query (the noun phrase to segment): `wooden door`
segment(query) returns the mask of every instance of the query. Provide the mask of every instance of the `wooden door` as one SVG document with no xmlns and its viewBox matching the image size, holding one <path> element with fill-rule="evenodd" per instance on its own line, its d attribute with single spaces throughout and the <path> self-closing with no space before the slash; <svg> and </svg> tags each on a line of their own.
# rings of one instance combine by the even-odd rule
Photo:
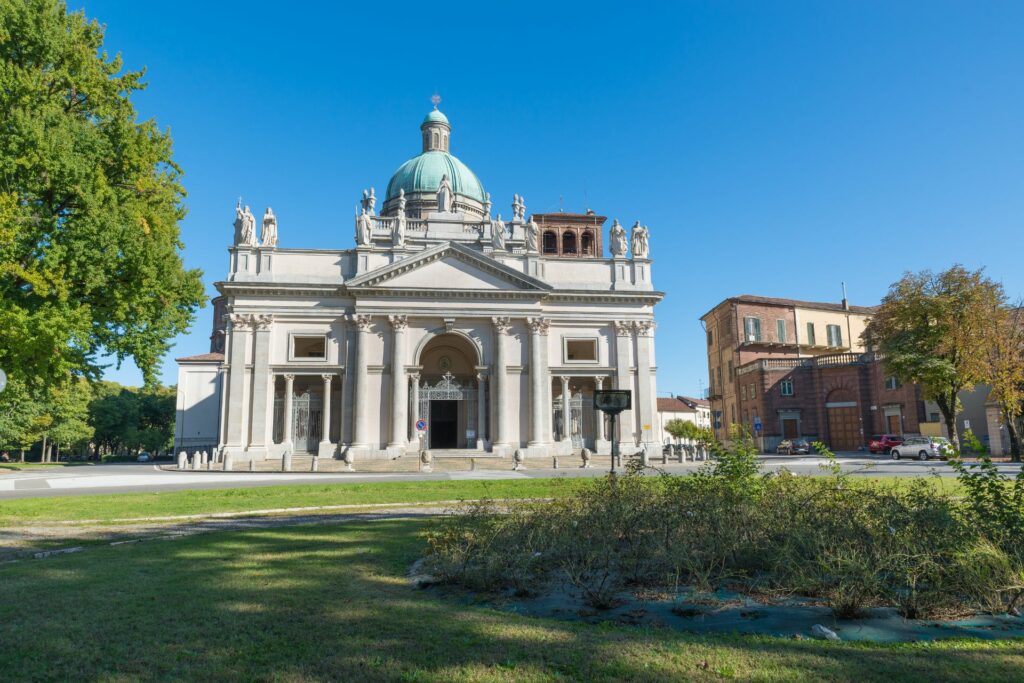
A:
<svg viewBox="0 0 1024 683">
<path fill-rule="evenodd" d="M 782 419 L 783 435 L 783 439 L 793 439 L 799 437 L 798 422 L 796 419 Z"/>
<path fill-rule="evenodd" d="M 857 450 L 861 445 L 860 423 L 858 407 L 831 407 L 827 408 L 830 441 L 829 446 L 834 451 L 842 451 Z"/>
<path fill-rule="evenodd" d="M 901 415 L 897 414 L 897 415 L 887 415 L 888 430 L 888 434 L 903 435 Z"/>
</svg>

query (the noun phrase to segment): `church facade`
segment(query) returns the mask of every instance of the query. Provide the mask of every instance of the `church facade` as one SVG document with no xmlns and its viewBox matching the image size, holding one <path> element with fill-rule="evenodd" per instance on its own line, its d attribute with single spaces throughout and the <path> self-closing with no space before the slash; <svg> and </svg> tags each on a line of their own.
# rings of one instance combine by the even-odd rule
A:
<svg viewBox="0 0 1024 683">
<path fill-rule="evenodd" d="M 226 280 L 219 281 L 210 354 L 180 359 L 175 451 L 209 450 L 234 461 L 281 458 L 287 451 L 347 459 L 392 458 L 419 451 L 461 449 L 528 458 L 567 453 L 584 447 L 606 454 L 617 437 L 624 453 L 657 449 L 654 307 L 664 296 L 653 288 L 647 228 L 637 223 L 628 231 L 615 220 L 609 232 L 609 256 L 604 255 L 604 217 L 591 212 L 526 215 L 525 199 L 515 194 L 508 221 L 492 211 L 491 198 L 476 175 L 449 151 L 452 129 L 447 117 L 435 108 L 420 125 L 422 152 L 400 166 L 388 184 L 379 208 L 375 189 L 365 190 L 355 223 L 355 248 L 320 250 L 279 247 L 277 217 L 267 208 L 257 238 L 256 219 L 247 207 L 238 206 Z M 620 415 L 618 436 L 591 402 L 594 389 L 630 389 L 633 409 Z"/>
</svg>

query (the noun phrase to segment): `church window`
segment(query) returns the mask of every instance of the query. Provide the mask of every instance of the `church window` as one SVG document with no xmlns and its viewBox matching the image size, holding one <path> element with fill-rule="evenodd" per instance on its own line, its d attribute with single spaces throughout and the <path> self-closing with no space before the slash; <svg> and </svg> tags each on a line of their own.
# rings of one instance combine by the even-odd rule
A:
<svg viewBox="0 0 1024 683">
<path fill-rule="evenodd" d="M 563 234 L 562 241 L 562 255 L 572 254 L 575 255 L 577 252 L 576 235 L 571 232 L 567 231 Z"/>
<path fill-rule="evenodd" d="M 326 335 L 292 335 L 292 349 L 291 360 L 326 360 Z"/>
<path fill-rule="evenodd" d="M 546 231 L 543 236 L 543 253 L 548 254 L 558 254 L 557 237 L 555 233 L 550 231 Z"/>
<path fill-rule="evenodd" d="M 590 231 L 585 231 L 582 236 L 582 254 L 592 256 L 594 251 L 593 236 Z"/>
<path fill-rule="evenodd" d="M 433 148 L 438 148 L 439 144 L 438 132 L 434 132 L 433 135 Z"/>
<path fill-rule="evenodd" d="M 595 362 L 598 360 L 597 339 L 574 339 L 566 338 L 564 341 L 564 350 L 565 362 L 569 363 L 588 362 Z"/>
</svg>

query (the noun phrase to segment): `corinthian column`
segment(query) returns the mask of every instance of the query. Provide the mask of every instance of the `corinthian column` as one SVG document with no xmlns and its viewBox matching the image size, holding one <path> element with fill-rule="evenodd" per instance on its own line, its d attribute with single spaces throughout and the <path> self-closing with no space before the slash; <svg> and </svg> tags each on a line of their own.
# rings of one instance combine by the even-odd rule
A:
<svg viewBox="0 0 1024 683">
<path fill-rule="evenodd" d="M 330 437 L 330 428 L 331 424 L 330 420 L 331 410 L 331 388 L 333 375 L 329 374 L 323 374 L 323 396 L 321 424 L 321 429 L 320 452 L 328 451 L 329 453 L 331 444 Z"/>
<path fill-rule="evenodd" d="M 369 414 L 370 410 L 369 399 L 368 364 L 368 347 L 370 342 L 372 318 L 367 315 L 353 315 L 352 320 L 357 329 L 356 356 L 355 364 L 353 409 L 354 415 L 353 440 L 350 446 L 354 449 L 366 449 L 370 448 L 369 423 Z"/>
<path fill-rule="evenodd" d="M 476 448 L 481 451 L 484 447 L 484 426 L 486 417 L 485 406 L 485 390 L 484 386 L 485 380 L 485 375 L 481 373 L 477 373 L 477 419 L 476 442 Z"/>
<path fill-rule="evenodd" d="M 416 423 L 419 418 L 419 385 L 420 375 L 417 373 L 410 373 L 408 377 L 411 386 L 409 412 L 409 426 L 408 424 L 409 441 L 417 451 L 419 448 L 419 434 L 416 428 Z"/>
<path fill-rule="evenodd" d="M 293 402 L 293 398 L 294 374 L 285 374 L 285 389 L 283 410 L 282 443 L 289 451 L 294 450 L 292 442 L 292 428 L 293 422 L 292 418 Z"/>
<path fill-rule="evenodd" d="M 545 446 L 544 434 L 545 412 L 551 407 L 545 405 L 545 382 L 549 381 L 546 375 L 544 359 L 549 321 L 543 318 L 532 318 L 528 319 L 530 329 L 530 395 L 531 417 L 529 448 Z"/>
<path fill-rule="evenodd" d="M 571 411 L 570 404 L 569 377 L 562 375 L 561 380 L 562 414 L 563 418 L 562 441 L 571 442 Z"/>
<path fill-rule="evenodd" d="M 391 370 L 391 437 L 388 448 L 405 448 L 407 444 L 405 433 L 407 429 L 407 403 L 408 399 L 405 370 L 407 315 L 392 315 L 387 317 L 393 329 L 393 336 Z"/>
<path fill-rule="evenodd" d="M 492 451 L 500 447 L 507 447 L 511 446 L 508 421 L 505 412 L 505 397 L 507 390 L 507 373 L 506 338 L 511 327 L 509 317 L 496 317 L 492 319 L 494 327 L 494 370 L 492 384 L 492 404 L 496 423 L 492 439 Z"/>
</svg>

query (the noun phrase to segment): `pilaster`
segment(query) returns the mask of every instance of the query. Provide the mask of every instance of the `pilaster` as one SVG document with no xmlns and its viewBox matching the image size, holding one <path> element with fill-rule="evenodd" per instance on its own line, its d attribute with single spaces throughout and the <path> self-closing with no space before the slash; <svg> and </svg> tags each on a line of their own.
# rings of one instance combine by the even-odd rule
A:
<svg viewBox="0 0 1024 683">
<path fill-rule="evenodd" d="M 244 399 L 246 372 L 246 350 L 250 316 L 238 314 L 227 314 L 228 350 L 228 390 L 226 400 L 227 405 L 225 451 L 235 457 L 243 456 L 245 448 L 244 440 L 245 403 Z"/>
<path fill-rule="evenodd" d="M 632 394 L 631 403 L 636 406 L 636 396 L 630 359 L 630 351 L 633 344 L 634 327 L 630 321 L 614 321 L 616 337 L 616 363 L 615 388 L 619 390 L 628 390 Z M 610 438 L 618 438 L 620 453 L 628 455 L 634 452 L 636 446 L 635 423 L 634 410 L 627 410 L 618 415 L 618 435 L 611 435 Z"/>
<path fill-rule="evenodd" d="M 494 329 L 494 374 L 491 386 L 492 407 L 494 412 L 495 426 L 492 447 L 492 452 L 504 455 L 511 453 L 518 444 L 512 444 L 509 432 L 509 425 L 506 413 L 505 398 L 507 391 L 507 337 L 511 328 L 510 319 L 506 317 L 493 317 L 492 321 Z"/>
<path fill-rule="evenodd" d="M 397 455 L 404 454 L 408 441 L 405 435 L 407 428 L 407 406 L 408 396 L 405 372 L 407 316 L 403 315 L 390 315 L 388 319 L 393 331 L 391 370 L 391 437 L 388 445 L 388 449 L 395 449 Z"/>
<path fill-rule="evenodd" d="M 353 411 L 353 426 L 354 432 L 350 449 L 367 451 L 370 447 L 370 413 L 369 396 L 368 357 L 371 334 L 372 318 L 367 315 L 352 315 L 352 322 L 357 329 L 355 357 Z"/>
<path fill-rule="evenodd" d="M 271 386 L 270 382 L 271 376 L 269 368 L 270 346 L 270 330 L 273 320 L 271 315 L 253 315 L 250 320 L 250 325 L 254 331 L 251 411 L 249 444 L 247 450 L 250 459 L 263 461 L 267 456 L 267 446 L 269 442 L 269 426 L 272 421 L 273 404 L 270 398 Z"/>
<path fill-rule="evenodd" d="M 529 449 L 541 448 L 547 445 L 545 437 L 545 411 L 550 411 L 550 403 L 545 402 L 546 393 L 544 383 L 550 381 L 545 370 L 546 365 L 547 335 L 550 323 L 546 318 L 528 318 L 530 333 L 530 406 L 531 412 Z"/>
</svg>

